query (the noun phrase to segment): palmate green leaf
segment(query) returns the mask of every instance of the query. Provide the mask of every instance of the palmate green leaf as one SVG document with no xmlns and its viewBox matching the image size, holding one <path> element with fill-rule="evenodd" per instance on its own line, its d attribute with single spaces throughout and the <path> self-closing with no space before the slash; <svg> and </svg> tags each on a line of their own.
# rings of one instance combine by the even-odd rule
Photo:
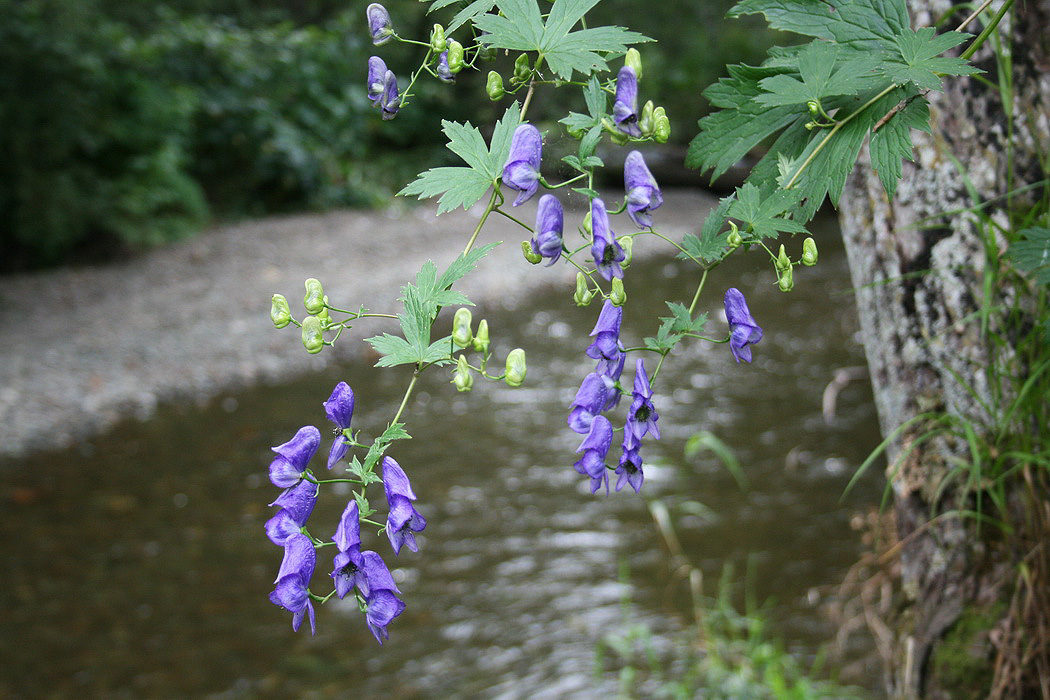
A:
<svg viewBox="0 0 1050 700">
<path fill-rule="evenodd" d="M 926 98 L 919 95 L 912 95 L 901 110 L 890 117 L 870 138 L 869 149 L 872 166 L 876 171 L 883 185 L 888 197 L 892 199 L 902 174 L 902 158 L 914 160 L 912 140 L 910 134 L 912 128 L 929 132 L 929 106 Z"/>
<path fill-rule="evenodd" d="M 495 0 L 476 0 L 457 13 L 447 27 L 445 32 L 450 33 L 477 17 L 486 14 L 495 7 Z"/>
<path fill-rule="evenodd" d="M 1030 275 L 1040 284 L 1050 285 L 1050 228 L 1044 227 L 1030 227 L 1019 232 L 1020 239 L 1010 245 L 1007 255 L 1018 269 Z"/>
<path fill-rule="evenodd" d="M 442 121 L 442 130 L 449 139 L 447 147 L 465 161 L 469 167 L 455 166 L 437 167 L 421 173 L 415 180 L 397 193 L 401 196 L 415 195 L 420 200 L 439 196 L 437 214 L 443 214 L 460 207 L 467 209 L 484 197 L 490 187 L 496 186 L 509 153 L 513 133 L 519 123 L 520 111 L 517 101 L 507 109 L 495 126 L 490 144 L 486 145 L 484 139 L 479 130 L 468 122 L 462 124 L 449 121 Z"/>
<path fill-rule="evenodd" d="M 563 79 L 570 80 L 574 71 L 587 74 L 597 70 L 609 70 L 603 54 L 623 54 L 631 44 L 652 41 L 647 36 L 620 27 L 606 26 L 570 31 L 599 0 L 554 0 L 545 23 L 536 0 L 495 0 L 501 14 L 484 14 L 475 18 L 475 26 L 484 33 L 479 40 L 493 47 L 515 51 L 534 51 L 542 55 L 551 71 Z"/>
<path fill-rule="evenodd" d="M 647 348 L 657 351 L 664 351 L 672 349 L 681 339 L 684 333 L 697 334 L 703 333 L 709 315 L 705 312 L 698 315 L 694 318 L 690 315 L 688 308 L 677 302 L 664 301 L 673 315 L 661 318 L 662 323 L 655 337 L 645 337 L 643 342 Z"/>
<path fill-rule="evenodd" d="M 381 357 L 376 363 L 375 367 L 390 367 L 405 364 L 413 364 L 419 361 L 418 351 L 403 338 L 389 333 L 385 333 L 365 339 Z"/>
<path fill-rule="evenodd" d="M 898 52 L 887 61 L 883 68 L 886 77 L 898 84 L 912 83 L 921 89 L 940 90 L 943 82 L 941 75 L 968 75 L 983 72 L 972 66 L 964 59 L 951 57 L 941 57 L 940 54 L 964 41 L 971 35 L 953 31 L 934 36 L 935 30 L 931 27 L 923 27 L 916 31 L 905 29 L 894 39 Z"/>
<path fill-rule="evenodd" d="M 729 210 L 735 201 L 735 195 L 730 195 L 721 199 L 718 206 L 709 213 L 702 226 L 699 236 L 689 233 L 684 236 L 681 244 L 686 253 L 707 263 L 715 262 L 724 258 L 728 251 L 726 243 L 726 233 L 721 230 L 727 219 Z M 680 252 L 677 257 L 685 259 L 687 254 Z"/>
<path fill-rule="evenodd" d="M 374 474 L 375 466 L 384 454 L 391 443 L 397 440 L 406 439 L 411 439 L 411 437 L 404 429 L 404 424 L 400 423 L 393 423 L 370 445 L 360 472 Z"/>
<path fill-rule="evenodd" d="M 768 92 L 758 95 L 754 100 L 760 104 L 769 106 L 797 104 L 818 101 L 826 97 L 855 94 L 861 90 L 870 87 L 877 78 L 874 72 L 880 65 L 879 53 L 871 52 L 858 56 L 853 52 L 847 52 L 837 45 L 816 39 L 797 53 L 799 78 L 784 74 L 767 77 L 759 81 L 760 86 Z"/>
<path fill-rule="evenodd" d="M 897 35 L 911 26 L 905 0 L 744 0 L 733 7 L 727 16 L 732 17 L 760 13 L 765 16 L 771 28 L 792 32 L 800 35 L 833 40 L 837 43 L 859 50 L 881 47 L 889 48 Z"/>
<path fill-rule="evenodd" d="M 736 189 L 736 201 L 729 206 L 728 215 L 745 223 L 754 234 L 761 237 L 777 237 L 781 232 L 794 233 L 806 233 L 805 226 L 799 221 L 783 218 L 783 214 L 790 212 L 795 208 L 802 196 L 801 192 L 790 190 L 778 189 L 764 196 L 758 188 L 750 182 Z"/>
</svg>

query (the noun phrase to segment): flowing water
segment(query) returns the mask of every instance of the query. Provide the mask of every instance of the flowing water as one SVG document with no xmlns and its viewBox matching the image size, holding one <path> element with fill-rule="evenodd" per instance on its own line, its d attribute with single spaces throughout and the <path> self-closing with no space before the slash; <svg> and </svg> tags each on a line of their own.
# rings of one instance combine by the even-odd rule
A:
<svg viewBox="0 0 1050 700">
<path fill-rule="evenodd" d="M 757 599 L 776 598 L 775 630 L 801 657 L 811 657 L 832 632 L 809 601 L 811 589 L 836 585 L 860 551 L 848 517 L 879 500 L 877 479 L 866 479 L 843 503 L 839 498 L 854 469 L 879 440 L 866 377 L 841 392 L 834 421 L 822 418 L 821 394 L 837 368 L 863 365 L 845 262 L 833 230 L 821 238 L 821 265 L 797 272 L 795 293 L 782 295 L 757 255 L 727 264 L 710 278 L 741 287 L 765 333 L 752 365 L 734 363 L 726 345 L 691 344 L 667 359 L 655 389 L 663 440 L 645 443 L 645 498 L 627 492 L 593 495 L 572 466 L 580 438 L 565 427 L 566 408 L 593 362 L 582 354 L 599 307 L 574 308 L 565 293 L 485 308 L 499 358 L 516 345 L 528 349 L 529 380 L 519 390 L 477 381 L 471 395 L 456 394 L 442 370 L 427 373 L 407 419 L 414 440 L 394 444 L 390 452 L 408 472 L 428 523 L 419 551 L 394 557 L 384 541 L 363 537 L 392 566 L 408 609 L 390 625 L 390 640 L 380 648 L 353 603 L 334 600 L 317 609 L 317 636 L 290 631 L 290 615 L 266 600 L 282 553 L 266 539 L 262 529 L 277 491 L 266 478 L 271 446 L 285 441 L 305 422 L 328 430 L 321 404 L 338 380 L 347 380 L 357 393 L 354 427 L 374 437 L 395 412 L 407 379 L 404 370 L 375 370 L 363 362 L 219 398 L 205 406 L 167 405 L 149 422 L 129 422 L 70 451 L 36 455 L 0 469 L 3 584 L 0 588 L 0 697 L 433 698 L 460 697 L 587 698 L 616 693 L 615 674 L 593 675 L 597 641 L 627 624 L 622 600 L 630 596 L 632 621 L 650 625 L 665 650 L 688 621 L 688 599 L 644 500 L 661 499 L 673 513 L 684 552 L 705 572 L 705 593 L 712 596 L 723 563 L 732 562 Z M 629 272 L 624 337 L 629 346 L 656 330 L 650 320 L 668 298 L 688 303 L 696 278 L 683 263 L 668 259 L 637 263 Z M 686 458 L 683 445 L 698 430 L 711 430 L 735 451 L 750 483 L 745 492 L 710 452 Z M 310 520 L 314 535 L 330 537 L 348 494 L 328 490 Z M 723 287 L 710 287 L 700 305 L 711 314 L 711 336 L 726 332 L 720 311 Z M 329 590 L 330 553 L 320 556 L 313 589 Z M 385 508 L 380 488 L 372 492 L 375 507 Z"/>
</svg>

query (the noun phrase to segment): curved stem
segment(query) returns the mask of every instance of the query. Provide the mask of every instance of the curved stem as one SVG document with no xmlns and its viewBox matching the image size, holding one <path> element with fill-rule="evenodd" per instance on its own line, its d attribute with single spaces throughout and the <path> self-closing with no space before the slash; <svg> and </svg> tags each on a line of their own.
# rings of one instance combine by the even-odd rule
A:
<svg viewBox="0 0 1050 700">
<path fill-rule="evenodd" d="M 509 214 L 497 206 L 493 211 L 516 223 L 520 226 L 532 233 L 535 231 L 529 226 L 515 217 Z"/>
<path fill-rule="evenodd" d="M 470 251 L 476 241 L 478 236 L 488 217 L 498 206 L 497 200 L 500 198 L 500 187 L 494 186 L 492 195 L 489 202 L 478 223 L 462 254 L 465 255 Z"/>
<path fill-rule="evenodd" d="M 420 370 L 418 368 L 413 374 L 412 378 L 406 390 L 400 405 L 395 415 L 391 421 L 391 425 L 398 422 L 406 408 L 409 400 L 419 377 Z"/>
</svg>

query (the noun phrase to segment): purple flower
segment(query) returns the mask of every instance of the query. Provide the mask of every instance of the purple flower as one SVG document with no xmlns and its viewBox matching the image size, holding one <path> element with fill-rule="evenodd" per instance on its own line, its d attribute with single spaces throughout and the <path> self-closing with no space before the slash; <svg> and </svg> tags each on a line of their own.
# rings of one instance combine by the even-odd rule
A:
<svg viewBox="0 0 1050 700">
<path fill-rule="evenodd" d="M 336 427 L 336 438 L 333 442 L 326 466 L 330 470 L 345 455 L 348 449 L 348 444 L 345 440 L 342 432 L 350 428 L 354 407 L 354 393 L 346 382 L 339 382 L 332 392 L 328 400 L 322 403 L 327 417 Z"/>
<path fill-rule="evenodd" d="M 455 82 L 455 77 L 450 68 L 448 60 L 448 51 L 446 50 L 440 54 L 436 70 L 437 78 L 443 82 L 450 84 Z"/>
<path fill-rule="evenodd" d="M 591 490 L 593 494 L 604 483 L 608 492 L 608 471 L 605 464 L 605 459 L 612 442 L 612 426 L 608 419 L 601 415 L 596 415 L 592 421 L 590 430 L 576 451 L 584 453 L 583 457 L 573 465 L 578 473 L 591 477 Z"/>
<path fill-rule="evenodd" d="M 378 105 L 380 98 L 384 95 L 386 75 L 388 71 L 387 67 L 383 59 L 377 56 L 371 56 L 368 60 L 367 95 L 374 105 Z"/>
<path fill-rule="evenodd" d="M 366 597 L 366 619 L 369 629 L 381 645 L 384 639 L 388 639 L 389 635 L 386 629 L 387 625 L 405 609 L 405 604 L 392 591 L 384 589 L 372 592 L 370 596 Z"/>
<path fill-rule="evenodd" d="M 396 461 L 388 456 L 383 458 L 382 475 L 389 511 L 385 529 L 396 554 L 404 544 L 413 552 L 418 552 L 418 547 L 414 534 L 423 530 L 427 524 L 425 518 L 416 511 L 412 503 L 416 498 L 406 474 Z"/>
<path fill-rule="evenodd" d="M 317 500 L 318 486 L 306 480 L 301 480 L 297 484 L 286 489 L 270 506 L 277 506 L 281 509 L 265 523 L 265 528 L 269 539 L 278 546 L 284 546 L 291 536 L 299 533 L 312 512 Z"/>
<path fill-rule="evenodd" d="M 595 373 L 608 377 L 614 382 L 618 380 L 625 363 L 626 353 L 619 336 L 622 317 L 622 308 L 614 305 L 611 301 L 606 300 L 600 313 L 598 321 L 590 334 L 595 339 L 585 351 L 588 356 L 599 361 L 595 369 Z M 615 406 L 619 399 L 619 391 L 612 391 L 607 398 L 605 409 Z"/>
<path fill-rule="evenodd" d="M 610 392 L 616 391 L 613 379 L 598 373 L 591 373 L 585 377 L 571 405 L 568 420 L 569 427 L 575 432 L 582 434 L 586 434 L 590 431 L 593 419 L 603 411 L 609 399 Z"/>
<path fill-rule="evenodd" d="M 561 257 L 563 244 L 563 209 L 561 203 L 554 195 L 546 194 L 539 198 L 537 213 L 537 221 L 534 235 L 530 241 L 533 252 L 545 258 L 549 258 L 548 266 L 555 263 Z"/>
<path fill-rule="evenodd" d="M 382 111 L 382 118 L 385 120 L 393 119 L 399 111 L 401 99 L 399 93 L 396 77 L 392 71 L 388 70 L 385 74 L 383 81 L 383 92 L 378 103 Z"/>
<path fill-rule="evenodd" d="M 610 228 L 608 214 L 602 199 L 594 198 L 591 205 L 592 246 L 591 250 L 594 262 L 598 272 L 608 281 L 614 277 L 623 278 L 623 273 L 620 264 L 625 258 L 625 252 L 616 240 Z"/>
<path fill-rule="evenodd" d="M 518 126 L 513 136 L 509 155 L 502 172 L 502 182 L 509 187 L 521 191 L 512 205 L 518 206 L 532 197 L 538 189 L 542 151 L 542 137 L 536 127 L 526 123 Z"/>
<path fill-rule="evenodd" d="M 630 484 L 637 494 L 640 490 L 644 479 L 640 454 L 641 440 L 629 426 L 625 426 L 623 447 L 621 457 L 615 473 L 619 476 L 615 488 L 618 493 L 626 484 Z"/>
<path fill-rule="evenodd" d="M 358 503 L 355 499 L 351 499 L 345 508 L 336 531 L 332 538 L 340 552 L 345 552 L 352 548 L 360 546 L 360 527 Z"/>
<path fill-rule="evenodd" d="M 306 471 L 307 464 L 319 447 L 320 441 L 320 432 L 315 426 L 303 426 L 291 440 L 271 449 L 278 455 L 270 465 L 269 470 L 271 482 L 282 489 L 293 486 L 301 480 Z"/>
<path fill-rule="evenodd" d="M 636 364 L 636 369 L 632 394 L 633 400 L 627 414 L 627 428 L 640 440 L 646 433 L 651 433 L 655 439 L 660 439 L 660 433 L 657 424 L 659 416 L 651 400 L 653 393 L 642 359 L 638 358 Z"/>
<path fill-rule="evenodd" d="M 635 149 L 627 155 L 624 166 L 624 173 L 627 207 L 628 214 L 638 227 L 652 227 L 651 211 L 662 205 L 662 193 L 648 168 L 641 153 Z"/>
<path fill-rule="evenodd" d="M 393 33 L 390 15 L 384 6 L 378 3 L 371 3 L 366 9 L 366 14 L 373 45 L 381 45 L 386 43 L 391 40 Z"/>
<path fill-rule="evenodd" d="M 285 554 L 277 577 L 275 590 L 269 596 L 272 603 L 293 612 L 292 627 L 297 632 L 305 616 L 309 614 L 312 633 L 315 633 L 315 614 L 309 595 L 308 589 L 316 561 L 316 555 L 313 543 L 308 537 L 302 534 L 296 534 L 289 538 L 285 545 Z"/>
<path fill-rule="evenodd" d="M 729 343 L 732 352 L 738 363 L 742 360 L 750 363 L 752 359 L 752 350 L 748 346 L 757 343 L 762 339 L 763 333 L 761 328 L 752 317 L 743 294 L 737 288 L 729 288 L 726 293 L 724 299 L 725 312 L 731 331 Z"/>
<path fill-rule="evenodd" d="M 641 137 L 641 132 L 638 125 L 637 108 L 637 77 L 633 69 L 628 66 L 623 66 L 618 74 L 613 112 L 613 119 L 620 131 L 632 137 Z"/>
<path fill-rule="evenodd" d="M 379 555 L 373 551 L 358 552 L 356 547 L 336 555 L 335 566 L 332 576 L 335 580 L 336 592 L 339 598 L 343 598 L 356 586 L 365 602 L 366 621 L 370 630 L 380 643 L 389 636 L 385 627 L 405 609 L 405 604 L 396 595 L 399 591 L 387 567 Z"/>
</svg>

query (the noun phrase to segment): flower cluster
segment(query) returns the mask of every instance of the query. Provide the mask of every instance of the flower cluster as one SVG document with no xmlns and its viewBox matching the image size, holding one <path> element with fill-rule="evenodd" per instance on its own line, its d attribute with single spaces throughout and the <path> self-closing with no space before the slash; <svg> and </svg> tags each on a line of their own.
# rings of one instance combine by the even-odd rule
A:
<svg viewBox="0 0 1050 700">
<path fill-rule="evenodd" d="M 384 120 L 394 119 L 400 108 L 401 98 L 395 73 L 387 69 L 385 61 L 380 56 L 371 56 L 368 61 L 367 95 L 375 107 L 380 109 Z M 394 37 L 390 16 L 385 7 L 378 3 L 372 3 L 366 7 L 366 16 L 373 44 L 377 46 L 387 43 Z"/>
<path fill-rule="evenodd" d="M 361 507 L 369 508 L 362 492 L 353 496 L 346 505 L 330 543 L 321 542 L 310 535 L 306 525 L 317 501 L 321 486 L 332 481 L 352 481 L 347 479 L 318 480 L 307 466 L 320 446 L 321 434 L 315 426 L 303 426 L 289 442 L 272 448 L 276 455 L 270 466 L 270 482 L 284 490 L 271 505 L 279 509 L 265 524 L 265 531 L 272 543 L 283 548 L 284 554 L 270 597 L 271 602 L 291 612 L 293 629 L 297 632 L 308 615 L 312 633 L 316 628 L 313 601 L 323 602 L 333 595 L 341 599 L 356 590 L 356 597 L 371 632 L 381 644 L 388 637 L 387 626 L 406 608 L 391 574 L 379 553 L 361 549 Z M 425 529 L 426 521 L 412 503 L 416 498 L 405 471 L 387 455 L 382 461 L 382 479 L 388 504 L 388 517 L 384 528 L 397 555 L 403 545 L 418 552 L 415 534 Z M 327 417 L 334 425 L 335 438 L 329 452 L 326 466 L 329 470 L 343 459 L 351 446 L 357 445 L 351 429 L 355 400 L 353 390 L 344 382 L 339 382 L 323 405 Z M 331 574 L 335 590 L 324 597 L 311 593 L 310 586 L 317 560 L 316 548 L 333 544 L 337 549 Z M 365 485 L 365 479 L 356 482 Z"/>
</svg>

